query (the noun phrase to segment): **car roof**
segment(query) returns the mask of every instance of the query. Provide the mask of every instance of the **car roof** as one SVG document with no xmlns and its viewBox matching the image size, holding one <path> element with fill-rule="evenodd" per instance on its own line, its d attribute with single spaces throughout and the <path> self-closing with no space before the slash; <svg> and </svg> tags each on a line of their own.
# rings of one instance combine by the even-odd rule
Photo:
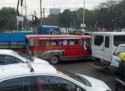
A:
<svg viewBox="0 0 125 91">
<path fill-rule="evenodd" d="M 13 64 L 2 66 L 0 66 L 0 80 L 4 79 L 5 78 L 13 77 L 20 76 L 28 75 L 32 75 L 32 73 L 37 74 L 57 74 L 57 71 L 52 65 L 48 64 L 36 64 L 38 63 L 34 64 L 36 63 L 32 64 L 31 65 L 34 71 L 32 72 L 30 71 L 31 69 L 27 63 L 21 63 L 19 64 Z"/>
<path fill-rule="evenodd" d="M 0 49 L 0 54 L 8 54 L 9 55 L 13 53 L 13 50 L 7 49 Z"/>
</svg>

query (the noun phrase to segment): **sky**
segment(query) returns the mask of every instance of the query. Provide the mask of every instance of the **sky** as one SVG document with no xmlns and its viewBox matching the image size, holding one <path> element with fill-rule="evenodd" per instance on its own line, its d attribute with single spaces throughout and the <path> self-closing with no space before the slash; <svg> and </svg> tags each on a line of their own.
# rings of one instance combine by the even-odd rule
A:
<svg viewBox="0 0 125 91">
<path fill-rule="evenodd" d="M 75 10 L 79 8 L 83 7 L 83 2 L 84 0 L 42 0 L 42 8 L 46 8 L 45 10 L 45 14 L 48 15 L 50 7 L 51 8 L 60 8 L 61 10 L 61 12 L 65 9 Z M 36 11 L 36 13 L 38 16 L 39 18 L 40 14 L 40 0 L 26 0 L 27 12 L 28 15 L 34 14 L 34 11 Z M 106 0 L 85 0 L 85 7 L 87 9 L 94 9 L 94 7 L 98 6 L 100 3 L 108 1 Z M 17 6 L 17 1 L 19 0 L 0 0 L 0 9 L 3 7 L 12 7 L 16 8 Z M 22 14 L 26 14 L 25 13 L 24 5 L 23 8 L 21 9 L 20 7 L 19 9 Z M 25 0 L 23 0 L 23 6 L 24 4 L 25 6 Z"/>
</svg>

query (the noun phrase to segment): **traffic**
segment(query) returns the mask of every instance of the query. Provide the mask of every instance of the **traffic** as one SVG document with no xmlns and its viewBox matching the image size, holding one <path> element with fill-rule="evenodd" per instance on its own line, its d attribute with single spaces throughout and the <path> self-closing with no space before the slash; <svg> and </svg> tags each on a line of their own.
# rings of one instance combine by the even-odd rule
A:
<svg viewBox="0 0 125 91">
<path fill-rule="evenodd" d="M 69 1 L 61 0 L 29 0 L 1 0 L 0 5 L 0 91 L 125 91 L 125 20 L 125 0 L 83 0 L 79 1 L 75 0 L 67 0 Z"/>
</svg>

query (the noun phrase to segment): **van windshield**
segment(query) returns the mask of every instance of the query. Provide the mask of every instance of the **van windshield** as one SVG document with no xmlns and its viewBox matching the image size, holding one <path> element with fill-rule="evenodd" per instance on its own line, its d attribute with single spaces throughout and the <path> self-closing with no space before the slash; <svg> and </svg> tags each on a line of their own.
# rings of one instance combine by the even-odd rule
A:
<svg viewBox="0 0 125 91">
<path fill-rule="evenodd" d="M 116 49 L 115 54 L 117 57 L 120 53 L 125 52 L 125 46 L 120 46 Z"/>
</svg>

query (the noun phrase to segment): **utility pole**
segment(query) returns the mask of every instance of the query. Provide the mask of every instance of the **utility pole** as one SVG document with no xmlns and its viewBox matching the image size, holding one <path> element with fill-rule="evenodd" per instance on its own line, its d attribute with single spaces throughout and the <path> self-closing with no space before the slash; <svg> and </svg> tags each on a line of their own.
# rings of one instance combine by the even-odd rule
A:
<svg viewBox="0 0 125 91">
<path fill-rule="evenodd" d="M 42 0 L 40 0 L 40 18 L 41 16 L 40 23 L 40 27 L 42 24 Z"/>
<path fill-rule="evenodd" d="M 85 24 L 85 0 L 83 0 L 83 30 L 85 26 L 84 22 Z"/>
<path fill-rule="evenodd" d="M 43 8 L 43 12 L 44 22 L 45 25 L 45 9 L 47 8 Z"/>
<path fill-rule="evenodd" d="M 19 9 L 18 11 L 20 0 L 18 0 L 17 5 L 17 12 L 16 10 L 17 17 L 19 14 Z"/>
<path fill-rule="evenodd" d="M 27 29 L 27 11 L 26 0 L 25 1 L 25 29 Z"/>
</svg>

